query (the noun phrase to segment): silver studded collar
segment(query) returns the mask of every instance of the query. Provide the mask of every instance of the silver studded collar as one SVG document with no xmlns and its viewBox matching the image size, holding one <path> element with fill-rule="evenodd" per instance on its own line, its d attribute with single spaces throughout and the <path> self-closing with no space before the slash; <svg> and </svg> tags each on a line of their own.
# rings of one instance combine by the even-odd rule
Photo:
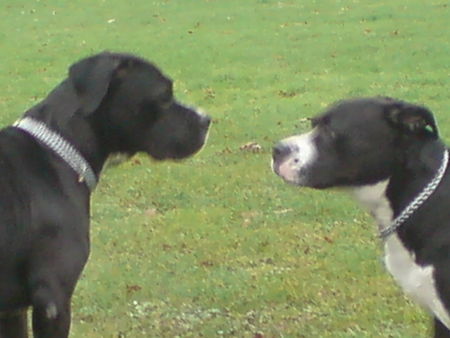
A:
<svg viewBox="0 0 450 338">
<path fill-rule="evenodd" d="M 24 131 L 52 150 L 70 166 L 77 174 L 79 178 L 79 182 L 85 182 L 91 192 L 94 190 L 97 183 L 97 178 L 92 168 L 82 155 L 66 140 L 58 133 L 50 129 L 42 122 L 29 117 L 25 117 L 14 124 L 13 126 Z"/>
<path fill-rule="evenodd" d="M 388 227 L 380 231 L 380 237 L 385 240 L 399 228 L 414 212 L 422 206 L 425 202 L 435 191 L 441 182 L 447 168 L 449 159 L 449 154 L 447 148 L 443 155 L 440 168 L 438 170 L 435 176 L 425 187 L 422 191 L 393 221 Z"/>
</svg>

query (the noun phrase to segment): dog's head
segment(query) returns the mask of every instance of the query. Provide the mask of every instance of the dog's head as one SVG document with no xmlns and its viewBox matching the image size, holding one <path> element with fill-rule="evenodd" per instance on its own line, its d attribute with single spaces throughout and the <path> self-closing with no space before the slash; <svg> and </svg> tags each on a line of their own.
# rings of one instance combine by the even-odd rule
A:
<svg viewBox="0 0 450 338">
<path fill-rule="evenodd" d="M 433 115 L 430 111 L 423 107 L 392 99 L 381 98 L 366 98 L 342 101 L 312 119 L 312 130 L 307 133 L 287 138 L 279 142 L 273 149 L 273 170 L 286 181 L 297 185 L 318 188 L 324 188 L 336 186 L 355 186 L 376 183 L 391 176 L 393 168 L 405 158 L 405 152 L 412 149 L 412 145 L 439 138 L 437 128 Z"/>
<path fill-rule="evenodd" d="M 203 146 L 211 120 L 208 116 L 177 102 L 173 94 L 172 81 L 168 78 L 154 65 L 145 60 L 132 55 L 126 54 L 104 52 L 84 59 L 72 65 L 69 70 L 69 77 L 51 93 L 44 103 L 52 102 L 52 97 L 65 107 L 66 111 L 72 111 L 72 117 L 88 120 L 106 151 L 110 153 L 123 153 L 131 155 L 137 152 L 144 152 L 159 160 L 166 159 L 180 159 L 192 155 Z"/>
</svg>

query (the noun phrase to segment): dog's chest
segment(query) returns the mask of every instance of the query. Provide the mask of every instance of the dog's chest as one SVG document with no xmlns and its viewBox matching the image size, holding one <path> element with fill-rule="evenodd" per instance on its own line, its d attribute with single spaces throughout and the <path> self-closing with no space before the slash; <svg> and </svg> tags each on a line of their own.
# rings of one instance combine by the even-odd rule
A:
<svg viewBox="0 0 450 338">
<path fill-rule="evenodd" d="M 450 318 L 438 296 L 433 275 L 434 269 L 433 265 L 421 266 L 416 263 L 414 253 L 407 250 L 395 232 L 386 240 L 384 245 L 385 261 L 386 267 L 397 283 L 403 288 L 404 292 L 439 318 L 446 326 L 450 328 Z M 354 190 L 354 195 L 372 214 L 379 224 L 380 229 L 386 228 L 392 221 L 393 213 L 389 202 L 385 196 L 385 190 L 389 181 L 385 181 L 375 185 L 358 188 Z"/>
<path fill-rule="evenodd" d="M 408 251 L 400 240 L 397 234 L 393 234 L 386 240 L 384 245 L 385 255 L 385 263 L 388 270 L 396 281 L 411 298 L 431 312 L 438 318 L 450 329 L 450 319 L 449 314 L 444 307 L 437 293 L 434 278 L 434 269 L 433 265 L 421 266 L 415 262 L 414 254 Z"/>
</svg>

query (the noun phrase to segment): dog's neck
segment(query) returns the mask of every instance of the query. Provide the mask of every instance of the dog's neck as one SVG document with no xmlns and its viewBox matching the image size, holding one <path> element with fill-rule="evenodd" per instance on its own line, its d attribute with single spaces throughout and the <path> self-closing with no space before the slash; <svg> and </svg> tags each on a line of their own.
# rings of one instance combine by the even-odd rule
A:
<svg viewBox="0 0 450 338">
<path fill-rule="evenodd" d="M 97 183 L 97 176 L 92 169 L 91 166 L 79 151 L 68 142 L 63 136 L 47 127 L 42 121 L 39 121 L 30 117 L 26 117 L 14 123 L 14 127 L 28 134 L 41 144 L 59 156 L 78 176 L 78 180 L 80 183 L 84 182 L 92 193 Z"/>
<path fill-rule="evenodd" d="M 449 153 L 447 148 L 443 153 L 440 166 L 432 180 L 427 183 L 427 184 L 401 212 L 393 221 L 391 225 L 388 228 L 381 231 L 380 236 L 381 238 L 385 239 L 393 233 L 408 220 L 413 213 L 421 207 L 436 190 L 440 184 L 444 176 L 448 166 L 449 157 Z"/>
<path fill-rule="evenodd" d="M 78 106 L 78 99 L 70 82 L 65 80 L 49 94 L 45 100 L 33 107 L 25 113 L 24 117 L 30 117 L 45 124 L 51 130 L 59 134 L 76 149 L 86 160 L 92 168 L 98 178 L 109 155 L 108 150 L 103 148 L 91 123 L 92 115 L 84 116 L 77 112 Z"/>
<path fill-rule="evenodd" d="M 375 184 L 357 187 L 352 188 L 351 192 L 355 198 L 365 209 L 369 211 L 372 216 L 377 222 L 380 231 L 386 228 L 391 224 L 393 217 L 393 211 L 390 202 L 386 196 L 386 190 L 389 183 L 389 179 L 387 179 Z"/>
<path fill-rule="evenodd" d="M 444 144 L 439 140 L 432 140 L 416 144 L 412 144 L 405 153 L 406 154 L 390 177 L 390 183 L 386 191 L 386 195 L 390 201 L 396 217 L 410 203 L 413 198 L 419 194 L 428 183 L 432 180 L 442 163 L 443 155 L 446 148 Z"/>
<path fill-rule="evenodd" d="M 378 223 L 380 233 L 382 237 L 395 231 L 396 227 L 401 225 L 432 194 L 439 184 L 447 167 L 448 161 L 448 152 L 444 145 L 440 142 L 435 142 L 409 153 L 415 158 L 408 157 L 402 166 L 388 178 L 375 184 L 357 187 L 352 188 L 352 192 L 355 198 L 368 210 Z"/>
</svg>

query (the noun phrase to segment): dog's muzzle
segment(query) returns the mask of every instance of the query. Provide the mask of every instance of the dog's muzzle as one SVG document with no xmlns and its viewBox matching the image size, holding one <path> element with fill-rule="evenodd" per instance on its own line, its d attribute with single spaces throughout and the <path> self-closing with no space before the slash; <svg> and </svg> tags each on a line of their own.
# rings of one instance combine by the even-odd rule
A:
<svg viewBox="0 0 450 338">
<path fill-rule="evenodd" d="M 297 179 L 300 164 L 299 151 L 291 147 L 293 146 L 284 142 L 280 142 L 273 148 L 272 159 L 272 168 L 274 172 L 288 182 L 295 183 Z"/>
<path fill-rule="evenodd" d="M 272 165 L 274 172 L 286 181 L 290 183 L 304 185 L 307 179 L 306 174 L 307 169 L 317 160 L 317 149 L 314 142 L 315 136 L 315 132 L 314 130 L 307 133 L 287 138 L 282 140 L 274 146 L 272 156 Z"/>
<path fill-rule="evenodd" d="M 278 163 L 280 162 L 290 154 L 291 152 L 292 151 L 290 146 L 283 142 L 279 142 L 278 144 L 274 146 L 272 154 L 272 156 L 274 163 Z"/>
</svg>

